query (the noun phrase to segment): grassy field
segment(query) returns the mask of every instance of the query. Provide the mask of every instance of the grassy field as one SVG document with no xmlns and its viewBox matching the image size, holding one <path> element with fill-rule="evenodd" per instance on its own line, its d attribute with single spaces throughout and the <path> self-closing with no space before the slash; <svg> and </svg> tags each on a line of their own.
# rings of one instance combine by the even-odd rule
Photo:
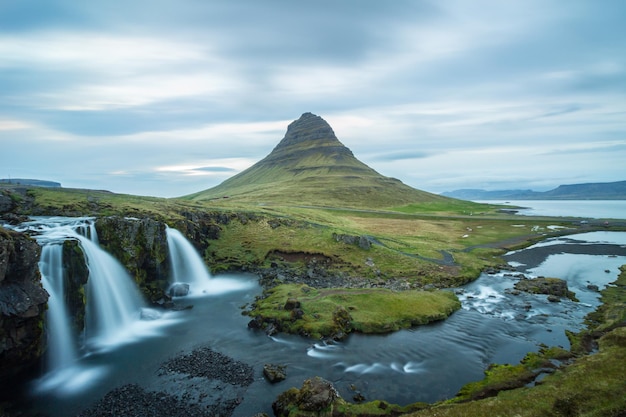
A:
<svg viewBox="0 0 626 417">
<path fill-rule="evenodd" d="M 247 313 L 253 317 L 259 317 L 270 323 L 278 323 L 281 331 L 308 336 L 312 338 L 331 337 L 339 333 L 347 334 L 351 332 L 372 333 L 384 333 L 444 319 L 461 307 L 460 303 L 452 291 L 404 291 L 398 292 L 380 288 L 366 289 L 315 289 L 303 284 L 289 284 L 279 286 L 267 291 L 266 297 L 256 302 L 254 309 Z"/>
</svg>

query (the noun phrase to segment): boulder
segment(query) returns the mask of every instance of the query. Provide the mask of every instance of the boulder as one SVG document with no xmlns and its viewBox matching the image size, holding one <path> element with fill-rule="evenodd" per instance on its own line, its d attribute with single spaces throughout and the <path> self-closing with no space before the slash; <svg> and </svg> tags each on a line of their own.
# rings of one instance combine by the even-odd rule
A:
<svg viewBox="0 0 626 417">
<path fill-rule="evenodd" d="M 180 297 L 188 295 L 189 293 L 190 286 L 186 283 L 182 283 L 178 282 L 171 285 L 168 291 L 168 294 L 172 297 Z"/>
<path fill-rule="evenodd" d="M 263 374 L 266 379 L 271 383 L 276 383 L 282 381 L 286 378 L 286 366 L 282 365 L 272 364 L 265 364 L 263 368 Z"/>
<path fill-rule="evenodd" d="M 370 239 L 366 236 L 359 236 L 333 233 L 332 237 L 335 241 L 351 245 L 355 245 L 359 247 L 364 250 L 369 250 L 371 247 L 371 243 Z"/>
<path fill-rule="evenodd" d="M 301 303 L 295 298 L 288 298 L 284 306 L 284 309 L 290 311 L 288 310 L 293 310 L 301 307 Z"/>
<path fill-rule="evenodd" d="M 334 403 L 338 401 L 343 402 L 337 391 L 331 382 L 319 377 L 305 380 L 300 390 L 293 388 L 279 395 L 277 399 L 272 405 L 272 409 L 277 417 L 288 417 L 294 408 L 301 411 L 319 413 L 329 411 Z"/>
</svg>

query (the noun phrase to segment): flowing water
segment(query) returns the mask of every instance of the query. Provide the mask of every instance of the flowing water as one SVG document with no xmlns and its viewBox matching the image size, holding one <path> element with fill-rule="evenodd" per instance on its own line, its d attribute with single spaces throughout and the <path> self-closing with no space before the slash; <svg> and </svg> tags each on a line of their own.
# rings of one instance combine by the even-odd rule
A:
<svg viewBox="0 0 626 417">
<path fill-rule="evenodd" d="M 196 251 L 193 246 L 178 230 L 167 227 L 166 229 L 168 248 L 171 266 L 171 274 L 173 283 L 185 283 L 190 285 L 190 295 L 201 294 L 201 290 L 210 282 L 210 274 L 205 264 L 199 256 L 189 256 Z"/>
<path fill-rule="evenodd" d="M 77 355 L 70 366 L 82 370 L 63 383 L 27 394 L 33 409 L 59 416 L 71 415 L 88 406 L 113 388 L 134 382 L 149 390 L 156 385 L 158 365 L 169 359 L 200 346 L 206 346 L 255 367 L 255 382 L 248 388 L 243 401 L 235 412 L 235 416 L 248 416 L 263 411 L 271 415 L 271 403 L 280 393 L 293 386 L 299 387 L 305 379 L 317 375 L 332 381 L 345 399 L 351 400 L 356 390 L 367 399 L 383 399 L 392 403 L 407 404 L 419 401 L 431 402 L 451 397 L 465 384 L 482 378 L 484 371 L 490 363 L 517 363 L 528 351 L 536 351 L 541 344 L 569 347 L 564 329 L 579 330 L 584 316 L 598 305 L 599 294 L 587 285 L 594 284 L 602 288 L 617 278 L 619 265 L 626 264 L 626 233 L 597 232 L 548 240 L 524 250 L 508 254 L 505 259 L 528 276 L 546 275 L 565 279 L 581 301 L 548 302 L 545 295 L 513 294 L 509 291 L 518 278 L 509 272 L 482 275 L 472 283 L 456 290 L 463 307 L 445 321 L 383 335 L 371 336 L 352 334 L 343 342 L 325 343 L 288 335 L 269 337 L 262 332 L 247 329 L 248 318 L 241 314 L 241 306 L 252 302 L 261 291 L 254 276 L 242 274 L 207 276 L 199 284 L 200 291 L 191 290 L 188 300 L 194 307 L 190 310 L 168 313 L 150 322 L 138 320 L 126 335 L 126 343 L 119 342 L 108 349 L 96 349 Z M 262 367 L 266 362 L 287 365 L 287 380 L 274 385 L 267 383 L 262 376 Z M 188 248 L 180 251 L 184 264 L 191 263 L 198 253 Z M 55 268 L 51 265 L 46 280 Z M 186 276 L 181 282 L 191 282 Z"/>
</svg>

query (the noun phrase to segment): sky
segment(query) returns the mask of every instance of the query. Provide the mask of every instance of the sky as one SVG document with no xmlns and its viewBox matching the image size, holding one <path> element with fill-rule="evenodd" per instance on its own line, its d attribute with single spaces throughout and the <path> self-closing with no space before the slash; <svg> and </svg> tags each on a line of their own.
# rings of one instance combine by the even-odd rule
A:
<svg viewBox="0 0 626 417">
<path fill-rule="evenodd" d="M 394 177 L 415 188 L 436 193 L 464 188 L 548 190 L 567 183 L 626 181 L 626 1 L 620 0 L 334 0 L 300 1 L 278 0 L 117 0 L 79 2 L 75 0 L 0 0 L 0 178 L 34 178 L 61 182 L 64 187 L 102 189 L 120 193 L 166 197 L 181 196 L 215 186 L 267 156 L 285 134 L 288 124 L 307 111 L 323 117 L 357 158 L 385 176 Z"/>
</svg>

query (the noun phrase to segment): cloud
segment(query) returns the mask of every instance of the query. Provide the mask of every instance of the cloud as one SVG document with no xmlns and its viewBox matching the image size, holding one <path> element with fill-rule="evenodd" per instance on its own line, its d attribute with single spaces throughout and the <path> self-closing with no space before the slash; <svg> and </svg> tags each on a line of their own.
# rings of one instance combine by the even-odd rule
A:
<svg viewBox="0 0 626 417">
<path fill-rule="evenodd" d="M 622 179 L 626 128 L 626 82 L 626 27 L 622 24 L 626 6 L 619 0 L 597 3 L 574 0 L 566 7 L 558 0 L 499 1 L 491 0 L 396 1 L 320 2 L 153 0 L 94 2 L 24 0 L 3 5 L 0 20 L 0 166 L 16 175 L 60 179 L 63 183 L 142 194 L 173 195 L 209 188 L 267 155 L 282 138 L 289 123 L 308 110 L 323 117 L 355 155 L 381 173 L 398 178 L 415 187 L 435 191 L 474 181 L 481 184 L 533 184 Z"/>
</svg>

